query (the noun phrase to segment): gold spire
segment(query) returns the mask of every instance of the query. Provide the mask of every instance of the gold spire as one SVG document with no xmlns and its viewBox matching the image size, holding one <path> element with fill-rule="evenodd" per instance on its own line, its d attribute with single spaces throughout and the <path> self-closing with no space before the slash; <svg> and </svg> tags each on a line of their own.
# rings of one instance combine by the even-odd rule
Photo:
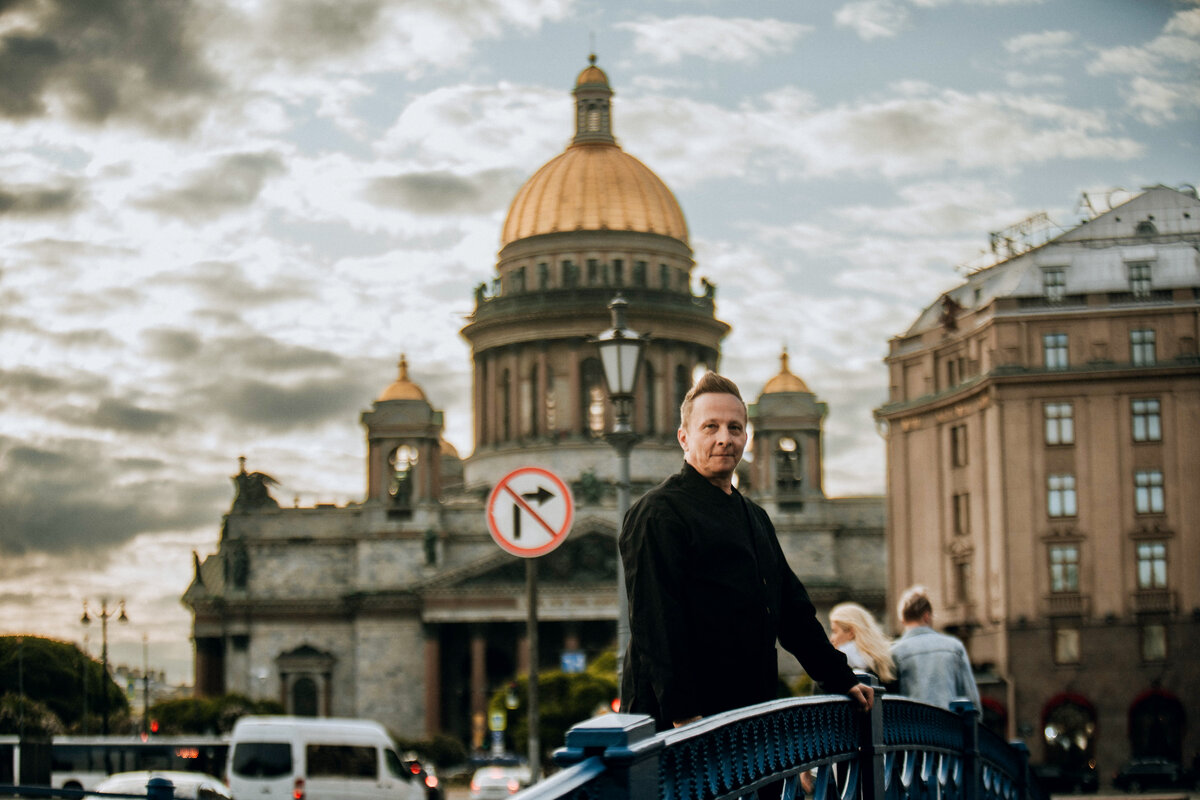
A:
<svg viewBox="0 0 1200 800">
<path fill-rule="evenodd" d="M 397 380 L 387 387 L 377 400 L 381 402 L 393 400 L 418 400 L 428 402 L 423 390 L 408 378 L 408 366 L 405 354 L 402 353 L 398 366 L 399 372 Z"/>
<path fill-rule="evenodd" d="M 786 345 L 781 352 L 781 366 L 779 374 L 770 379 L 764 387 L 762 394 L 784 393 L 788 392 L 811 393 L 804 381 L 789 370 L 789 358 Z"/>
</svg>

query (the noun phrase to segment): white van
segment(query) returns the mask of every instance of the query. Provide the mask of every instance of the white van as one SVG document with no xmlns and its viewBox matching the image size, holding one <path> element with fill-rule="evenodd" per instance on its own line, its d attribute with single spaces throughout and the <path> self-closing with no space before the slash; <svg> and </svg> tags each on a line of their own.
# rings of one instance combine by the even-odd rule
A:
<svg viewBox="0 0 1200 800">
<path fill-rule="evenodd" d="M 424 800 L 424 787 L 402 763 L 395 744 L 382 725 L 370 720 L 276 716 L 246 716 L 237 721 L 231 736 L 226 773 L 230 790 L 236 800 Z"/>
</svg>

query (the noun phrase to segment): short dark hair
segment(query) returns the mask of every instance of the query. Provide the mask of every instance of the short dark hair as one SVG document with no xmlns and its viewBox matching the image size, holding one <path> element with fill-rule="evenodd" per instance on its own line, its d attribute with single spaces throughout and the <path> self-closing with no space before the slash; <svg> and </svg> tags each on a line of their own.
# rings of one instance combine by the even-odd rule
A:
<svg viewBox="0 0 1200 800">
<path fill-rule="evenodd" d="M 902 622 L 920 622 L 927 613 L 932 615 L 933 607 L 925 586 L 916 585 L 909 588 L 902 595 L 898 604 L 898 611 Z"/>
<path fill-rule="evenodd" d="M 736 384 L 731 380 L 714 372 L 708 371 L 696 382 L 686 394 L 681 404 L 680 411 L 680 428 L 686 428 L 691 412 L 694 400 L 698 396 L 709 393 L 720 393 L 733 395 L 741 402 L 745 411 L 745 403 Z"/>
</svg>

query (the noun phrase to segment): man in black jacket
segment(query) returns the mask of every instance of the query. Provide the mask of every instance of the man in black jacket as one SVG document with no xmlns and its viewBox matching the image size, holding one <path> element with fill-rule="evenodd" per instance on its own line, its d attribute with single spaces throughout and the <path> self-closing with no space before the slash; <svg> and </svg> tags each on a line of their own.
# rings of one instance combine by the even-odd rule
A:
<svg viewBox="0 0 1200 800">
<path fill-rule="evenodd" d="M 842 654 L 831 645 L 804 587 L 788 565 L 766 512 L 735 490 L 731 481 L 746 444 L 747 410 L 735 383 L 710 371 L 684 397 L 678 438 L 684 453 L 684 468 L 637 501 L 625 518 L 620 538 L 631 620 L 631 637 L 623 668 L 622 711 L 652 715 L 660 731 L 712 714 L 776 698 L 778 679 L 776 640 L 797 657 L 804 668 L 826 691 L 846 694 L 868 711 L 874 701 L 873 689 L 858 682 Z"/>
</svg>

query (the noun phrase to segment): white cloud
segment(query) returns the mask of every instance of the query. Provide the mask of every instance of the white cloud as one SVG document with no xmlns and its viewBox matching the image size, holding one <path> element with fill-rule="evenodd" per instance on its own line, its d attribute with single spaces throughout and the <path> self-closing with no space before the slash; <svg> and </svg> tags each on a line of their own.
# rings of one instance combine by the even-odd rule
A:
<svg viewBox="0 0 1200 800">
<path fill-rule="evenodd" d="M 1021 55 L 1031 59 L 1036 59 L 1059 56 L 1071 52 L 1070 46 L 1075 42 L 1076 34 L 1066 31 L 1042 31 L 1044 32 L 1025 34 L 1010 38 L 1003 43 L 1005 50 L 1015 55 Z"/>
<path fill-rule="evenodd" d="M 727 63 L 750 63 L 787 51 L 796 40 L 813 31 L 813 27 L 777 19 L 723 18 L 708 16 L 681 16 L 667 19 L 647 17 L 635 22 L 620 23 L 615 27 L 633 32 L 635 49 L 661 63 L 675 63 L 689 57 Z"/>
<path fill-rule="evenodd" d="M 906 6 L 897 0 L 853 0 L 840 8 L 834 15 L 835 22 L 838 26 L 851 28 L 861 39 L 869 41 L 875 39 L 893 37 L 910 27 L 909 12 Z"/>
</svg>

